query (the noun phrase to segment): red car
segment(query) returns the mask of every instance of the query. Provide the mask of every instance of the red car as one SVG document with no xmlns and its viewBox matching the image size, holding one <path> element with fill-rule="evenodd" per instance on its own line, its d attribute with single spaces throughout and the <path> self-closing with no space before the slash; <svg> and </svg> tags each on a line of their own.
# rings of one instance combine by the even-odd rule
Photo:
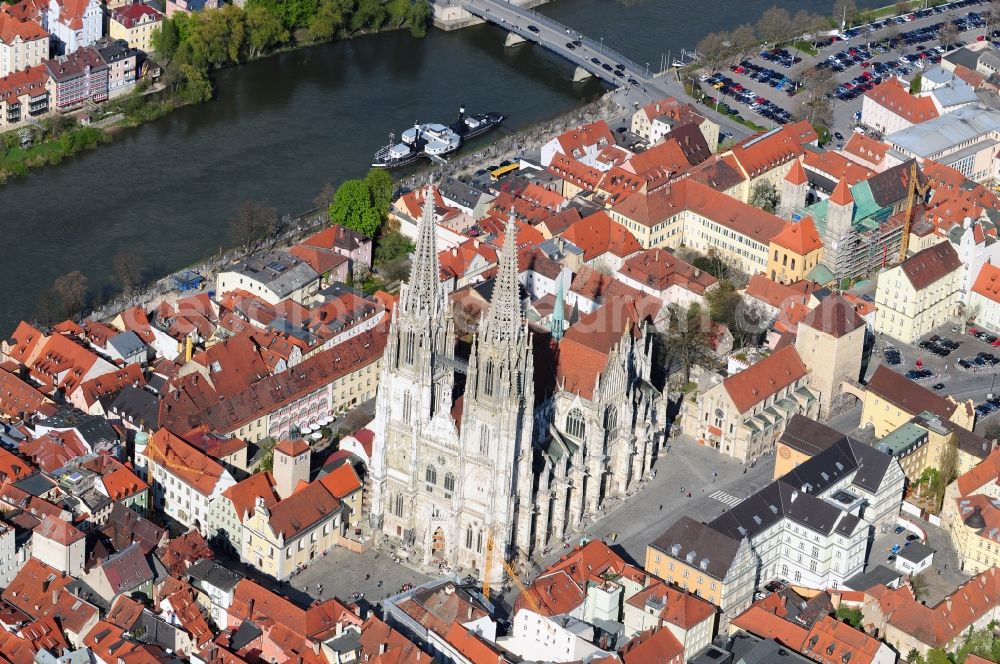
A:
<svg viewBox="0 0 1000 664">
<path fill-rule="evenodd" d="M 873 78 L 873 76 L 870 71 L 869 73 L 868 71 L 862 73 L 862 77 L 869 80 Z"/>
<path fill-rule="evenodd" d="M 967 330 L 967 333 L 972 336 L 976 336 L 979 332 L 976 328 L 972 327 Z"/>
<path fill-rule="evenodd" d="M 871 65 L 870 61 L 863 61 L 860 66 L 863 68 L 867 68 Z"/>
</svg>

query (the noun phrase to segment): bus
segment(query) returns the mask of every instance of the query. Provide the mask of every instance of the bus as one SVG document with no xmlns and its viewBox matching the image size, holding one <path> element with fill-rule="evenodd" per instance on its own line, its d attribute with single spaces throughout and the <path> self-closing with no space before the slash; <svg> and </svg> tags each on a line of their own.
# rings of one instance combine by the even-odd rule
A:
<svg viewBox="0 0 1000 664">
<path fill-rule="evenodd" d="M 490 176 L 494 181 L 498 180 L 507 174 L 515 171 L 519 169 L 519 163 L 510 163 L 512 164 L 502 165 L 489 171 Z"/>
</svg>

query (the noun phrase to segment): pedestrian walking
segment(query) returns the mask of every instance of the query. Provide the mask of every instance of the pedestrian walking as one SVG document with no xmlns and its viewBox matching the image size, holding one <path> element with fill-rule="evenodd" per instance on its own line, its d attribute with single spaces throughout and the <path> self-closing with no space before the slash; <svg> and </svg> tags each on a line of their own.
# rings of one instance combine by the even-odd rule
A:
<svg viewBox="0 0 1000 664">
<path fill-rule="evenodd" d="M 659 511 L 662 511 L 663 507 L 662 503 L 659 507 Z"/>
</svg>

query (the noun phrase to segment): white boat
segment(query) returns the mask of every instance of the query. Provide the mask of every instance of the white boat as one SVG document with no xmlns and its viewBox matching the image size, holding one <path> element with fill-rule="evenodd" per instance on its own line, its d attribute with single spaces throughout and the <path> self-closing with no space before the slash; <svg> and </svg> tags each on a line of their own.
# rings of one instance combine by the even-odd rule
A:
<svg viewBox="0 0 1000 664">
<path fill-rule="evenodd" d="M 456 132 L 450 128 L 440 124 L 434 123 L 420 126 L 422 137 L 426 142 L 423 148 L 424 153 L 428 155 L 440 157 L 451 153 L 457 150 L 461 144 L 461 136 Z"/>
</svg>

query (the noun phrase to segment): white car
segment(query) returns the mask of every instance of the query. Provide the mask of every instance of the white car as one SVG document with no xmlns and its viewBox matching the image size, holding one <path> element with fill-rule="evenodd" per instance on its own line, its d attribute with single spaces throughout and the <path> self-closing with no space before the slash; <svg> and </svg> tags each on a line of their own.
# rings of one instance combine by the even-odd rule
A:
<svg viewBox="0 0 1000 664">
<path fill-rule="evenodd" d="M 699 80 L 702 82 L 709 81 L 707 80 L 711 77 L 707 74 L 703 74 L 699 76 Z"/>
</svg>

